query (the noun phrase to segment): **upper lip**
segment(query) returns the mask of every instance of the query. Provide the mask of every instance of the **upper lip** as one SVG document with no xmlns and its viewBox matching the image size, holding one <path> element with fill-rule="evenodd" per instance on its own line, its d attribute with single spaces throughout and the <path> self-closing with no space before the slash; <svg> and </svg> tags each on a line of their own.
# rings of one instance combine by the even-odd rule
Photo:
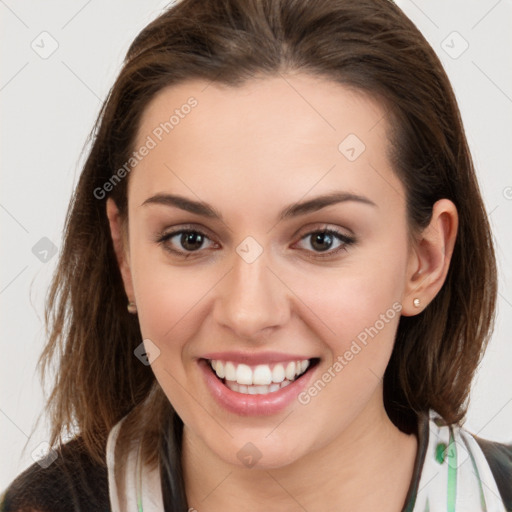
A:
<svg viewBox="0 0 512 512">
<path fill-rule="evenodd" d="M 296 361 L 300 361 L 314 358 L 298 354 L 294 354 L 275 352 L 269 352 L 251 353 L 235 351 L 228 351 L 226 352 L 212 352 L 202 356 L 203 359 L 213 360 L 230 361 L 236 363 L 241 363 L 251 365 L 287 362 Z"/>
</svg>

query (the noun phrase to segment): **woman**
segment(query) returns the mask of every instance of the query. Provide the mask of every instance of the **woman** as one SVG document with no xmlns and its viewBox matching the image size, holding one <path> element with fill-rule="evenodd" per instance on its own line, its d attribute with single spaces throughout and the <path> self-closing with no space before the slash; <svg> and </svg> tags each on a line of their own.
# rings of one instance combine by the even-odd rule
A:
<svg viewBox="0 0 512 512">
<path fill-rule="evenodd" d="M 61 366 L 49 403 L 56 459 L 32 466 L 13 482 L 3 497 L 3 510 L 347 510 L 413 511 L 434 510 L 512 510 L 512 446 L 477 438 L 462 428 L 471 382 L 491 332 L 496 296 L 496 271 L 491 235 L 455 98 L 439 60 L 420 33 L 395 5 L 385 0 L 344 1 L 268 0 L 183 0 L 145 28 L 131 46 L 124 66 L 100 114 L 94 141 L 69 211 L 64 248 L 48 300 L 49 341 L 41 357 L 43 372 L 57 355 Z M 76 422 L 76 438 L 63 444 L 60 435 Z"/>
</svg>

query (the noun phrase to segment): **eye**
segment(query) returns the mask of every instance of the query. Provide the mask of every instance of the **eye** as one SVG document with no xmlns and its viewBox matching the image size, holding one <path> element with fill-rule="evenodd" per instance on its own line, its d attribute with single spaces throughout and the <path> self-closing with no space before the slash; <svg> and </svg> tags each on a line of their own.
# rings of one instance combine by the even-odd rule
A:
<svg viewBox="0 0 512 512">
<path fill-rule="evenodd" d="M 197 230 L 181 229 L 161 234 L 157 239 L 158 243 L 163 245 L 166 251 L 182 256 L 187 257 L 191 255 L 195 252 L 199 252 L 203 247 L 207 241 L 214 245 L 216 244 L 203 232 Z"/>
<path fill-rule="evenodd" d="M 218 245 L 210 239 L 208 235 L 198 229 L 182 228 L 173 231 L 160 234 L 156 241 L 163 246 L 165 250 L 172 253 L 186 258 L 200 252 L 209 241 L 210 248 Z M 310 232 L 300 238 L 301 243 L 309 239 L 308 245 L 313 249 L 306 248 L 306 251 L 314 253 L 312 257 L 318 258 L 331 257 L 355 243 L 356 239 L 334 229 L 321 229 Z"/>
<path fill-rule="evenodd" d="M 334 229 L 321 229 L 308 233 L 301 238 L 301 242 L 309 239 L 308 245 L 313 248 L 314 255 L 311 257 L 331 257 L 343 250 L 347 250 L 348 246 L 353 245 L 356 241 L 356 239 Z"/>
</svg>

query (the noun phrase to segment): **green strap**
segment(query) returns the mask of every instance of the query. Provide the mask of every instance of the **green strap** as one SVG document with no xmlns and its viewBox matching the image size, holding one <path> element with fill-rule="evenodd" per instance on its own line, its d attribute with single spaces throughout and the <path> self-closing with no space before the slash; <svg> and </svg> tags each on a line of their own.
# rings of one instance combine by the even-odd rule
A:
<svg viewBox="0 0 512 512">
<path fill-rule="evenodd" d="M 142 473 L 141 450 L 141 444 L 139 444 L 137 455 L 136 467 L 137 477 L 137 493 L 136 491 L 137 499 L 137 508 L 138 512 L 143 512 L 142 497 Z"/>
<path fill-rule="evenodd" d="M 457 451 L 456 444 L 454 440 L 452 427 L 450 425 L 450 439 L 448 449 L 448 470 L 447 493 L 447 512 L 455 512 L 456 501 L 457 481 Z"/>
</svg>

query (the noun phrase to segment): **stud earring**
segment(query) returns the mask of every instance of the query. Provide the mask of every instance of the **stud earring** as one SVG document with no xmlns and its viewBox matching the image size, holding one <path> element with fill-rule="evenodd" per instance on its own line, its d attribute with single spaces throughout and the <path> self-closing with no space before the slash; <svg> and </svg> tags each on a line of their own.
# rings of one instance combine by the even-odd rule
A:
<svg viewBox="0 0 512 512">
<path fill-rule="evenodd" d="M 135 303 L 133 302 L 129 302 L 127 306 L 127 309 L 129 313 L 134 314 L 137 312 L 137 308 Z"/>
<path fill-rule="evenodd" d="M 420 307 L 420 305 L 421 303 L 419 298 L 415 298 L 413 301 L 413 305 L 416 307 Z"/>
</svg>

